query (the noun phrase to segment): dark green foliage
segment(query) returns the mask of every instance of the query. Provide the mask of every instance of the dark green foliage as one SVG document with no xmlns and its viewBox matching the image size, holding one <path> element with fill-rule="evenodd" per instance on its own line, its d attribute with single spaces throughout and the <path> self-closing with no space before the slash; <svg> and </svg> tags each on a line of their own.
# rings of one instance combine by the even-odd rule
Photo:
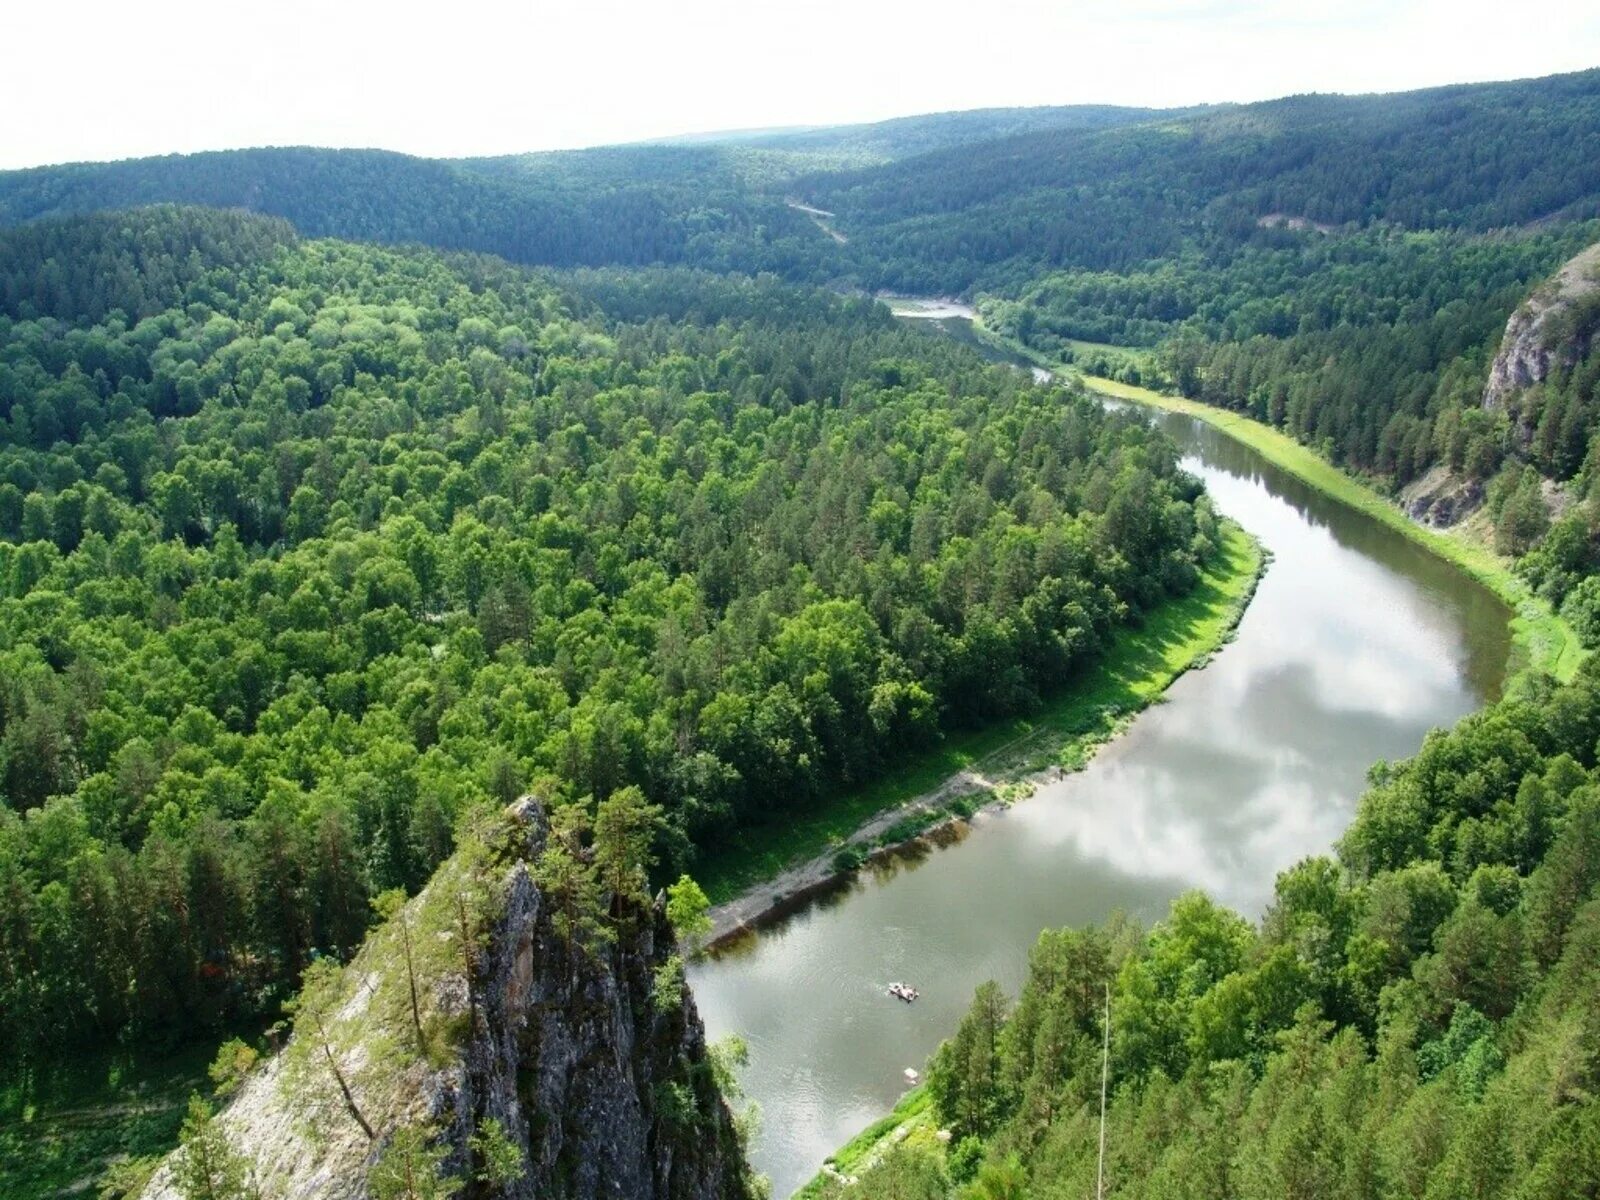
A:
<svg viewBox="0 0 1600 1200">
<path fill-rule="evenodd" d="M 800 179 L 794 187 L 819 207 L 835 211 L 854 255 L 878 284 L 916 291 L 1004 290 L 1047 268 L 1064 267 L 1124 273 L 1193 245 L 1293 239 L 1291 234 L 1257 225 L 1271 215 L 1335 227 L 1386 224 L 1418 229 L 1488 230 L 1556 215 L 1594 216 L 1600 195 L 1600 71 L 1544 79 L 1364 97 L 1300 96 L 1110 129 L 1048 131 L 939 151 L 888 165 Z"/>
<path fill-rule="evenodd" d="M 445 162 L 370 151 L 263 149 L 0 173 L 0 223 L 159 201 L 245 207 L 287 218 L 302 233 L 475 250 L 550 265 L 682 264 L 722 271 L 770 271 L 792 280 L 979 296 L 990 325 L 1049 355 L 1148 384 L 1162 372 L 1068 343 L 1071 339 L 1164 347 L 1165 374 L 1181 391 L 1276 424 L 1341 463 L 1406 483 L 1437 463 L 1484 482 L 1511 456 L 1561 480 L 1579 473 L 1599 418 L 1593 364 L 1568 362 L 1504 414 L 1479 410 L 1484 372 L 1508 313 L 1564 258 L 1595 237 L 1600 204 L 1600 71 L 1380 96 L 1299 96 L 1258 104 L 1163 112 L 1090 108 L 945 114 L 847 129 L 784 131 L 582 151 Z M 130 317 L 144 312 L 125 261 L 90 274 L 89 312 L 109 306 L 94 288 L 127 297 Z M 644 287 L 629 298 L 627 315 L 688 314 L 696 302 L 676 288 Z M 1520 553 L 1543 533 L 1527 492 L 1512 497 L 1502 545 Z M 1600 299 L 1578 300 L 1546 332 L 1557 340 L 1582 341 L 1600 319 Z M 30 273 L 18 293 L 37 312 L 60 312 L 59 266 Z M 848 240 L 837 243 L 786 202 L 793 195 L 829 210 Z M 0 494 L 0 522 L 38 527 L 20 495 Z M 301 515 L 314 516 L 318 497 L 306 495 Z"/>
<path fill-rule="evenodd" d="M 673 875 L 742 824 L 774 820 L 872 778 L 949 729 L 1029 709 L 1092 657 L 1117 625 L 1191 585 L 1206 502 L 1160 436 L 1077 395 L 1040 390 L 960 349 L 898 330 L 880 307 L 779 285 L 675 273 L 539 278 L 494 261 L 294 240 L 277 221 L 167 209 L 25 229 L 0 240 L 20 274 L 51 245 L 98 262 L 180 248 L 163 310 L 141 317 L 68 289 L 80 317 L 0 318 L 0 1037 L 34 1058 L 83 1041 L 207 1030 L 276 1007 L 309 961 L 347 955 L 365 933 L 373 894 L 418 888 L 452 849 L 457 823 L 530 785 L 555 803 L 598 815 L 594 865 L 564 871 L 579 940 L 596 886 L 642 893 L 635 863 L 658 859 Z"/>
<path fill-rule="evenodd" d="M 941 1120 L 956 1136 L 982 1135 L 985 1172 L 1015 1173 L 1027 1195 L 1094 1195 L 1098 1125 L 1100 988 L 1112 980 L 1112 1093 L 1108 1125 L 1107 1195 L 1134 1197 L 1514 1197 L 1600 1194 L 1600 1160 L 1591 1151 L 1600 1085 L 1600 804 L 1594 778 L 1600 671 L 1591 660 L 1569 686 L 1541 683 L 1429 739 L 1415 760 L 1380 769 L 1340 850 L 1344 865 L 1312 859 L 1279 876 L 1275 901 L 1258 931 L 1196 896 L 1184 897 L 1147 936 L 1127 930 L 1046 933 L 1035 950 L 1026 984 L 1010 1017 L 992 984 L 930 1065 L 929 1088 Z M 959 1140 L 948 1162 L 967 1175 L 975 1152 Z"/>
<path fill-rule="evenodd" d="M 858 843 L 851 843 L 840 848 L 835 854 L 832 860 L 833 869 L 837 872 L 842 874 L 858 870 L 867 861 L 868 855 L 867 850 Z"/>
<path fill-rule="evenodd" d="M 177 215 L 162 209 L 146 209 L 81 219 L 43 221 L 6 234 L 0 253 L 0 314 L 18 319 L 50 316 L 69 323 L 81 320 L 98 321 L 119 309 L 127 322 L 137 322 L 190 299 L 202 300 L 212 288 L 227 289 L 242 268 L 259 263 L 297 240 L 291 225 L 231 211 Z M 114 366 L 108 360 L 83 365 L 88 372 Z"/>
<path fill-rule="evenodd" d="M 1159 111 L 1095 106 L 942 114 L 840 129 L 785 131 L 560 153 L 443 162 L 381 152 L 279 147 L 0 173 L 0 223 L 160 201 L 247 208 L 288 218 L 302 234 L 428 244 L 553 265 L 683 263 L 719 269 L 767 269 L 797 278 L 926 292 L 1017 291 L 1051 268 L 1141 275 L 1158 260 L 1240 246 L 1293 246 L 1298 237 L 1270 219 L 1334 226 L 1486 231 L 1552 218 L 1593 216 L 1600 198 L 1600 73 L 1592 71 L 1528 81 L 1434 89 L 1389 96 L 1299 96 L 1253 105 Z M 783 201 L 792 194 L 834 212 L 849 242 L 836 243 Z M 1186 301 L 1159 283 L 1134 323 L 1170 321 Z M 1123 285 L 1108 279 L 1112 310 Z"/>
<path fill-rule="evenodd" d="M 631 153 L 600 151 L 590 160 L 552 156 L 536 170 L 508 171 L 483 163 L 430 160 L 376 150 L 331 150 L 297 147 L 241 150 L 16 171 L 0 174 L 0 223 L 162 202 L 248 210 L 285 218 L 304 234 L 495 253 L 515 261 L 563 266 L 693 261 L 707 265 L 763 266 L 769 244 L 784 237 L 810 242 L 814 230 L 803 216 L 708 173 L 716 164 L 710 151 L 641 148 Z M 672 166 L 668 173 L 650 168 L 663 158 Z"/>
</svg>

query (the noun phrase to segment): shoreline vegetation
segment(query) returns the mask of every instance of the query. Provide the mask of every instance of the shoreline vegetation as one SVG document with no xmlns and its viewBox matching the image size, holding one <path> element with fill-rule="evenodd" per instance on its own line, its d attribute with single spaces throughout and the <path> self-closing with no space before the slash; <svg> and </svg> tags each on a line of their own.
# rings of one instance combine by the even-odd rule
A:
<svg viewBox="0 0 1600 1200">
<path fill-rule="evenodd" d="M 1031 795 L 1039 785 L 1085 767 L 1099 747 L 1115 737 L 1186 672 L 1203 667 L 1233 636 L 1271 559 L 1270 552 L 1234 522 L 1224 521 L 1221 551 L 1189 594 L 1166 602 L 1137 626 L 1121 629 L 1111 649 L 1033 715 L 951 735 L 935 750 L 885 778 L 784 825 L 754 830 L 704 865 L 700 878 L 714 904 L 707 949 L 724 948 L 762 925 L 845 883 L 862 866 L 885 860 L 912 843 L 954 834 L 959 825 Z"/>
<path fill-rule="evenodd" d="M 1564 682 L 1570 681 L 1586 654 L 1575 631 L 1515 573 L 1509 561 L 1461 530 L 1440 530 L 1417 523 L 1385 495 L 1285 433 L 1241 413 L 1143 387 L 1101 377 L 1055 363 L 1036 350 L 991 329 L 977 315 L 971 319 L 974 335 L 983 342 L 1063 378 L 1078 378 L 1092 393 L 1194 417 L 1243 443 L 1308 486 L 1375 519 L 1465 573 L 1496 594 L 1511 609 L 1512 658 L 1507 671 L 1507 686 L 1527 670 L 1547 673 Z"/>
<path fill-rule="evenodd" d="M 1099 394 L 1198 418 L 1251 448 L 1310 487 L 1368 515 L 1465 572 L 1499 596 L 1512 612 L 1513 659 L 1508 669 L 1508 684 L 1527 669 L 1545 672 L 1564 682 L 1571 680 L 1585 654 L 1576 632 L 1517 576 L 1506 559 L 1460 533 L 1440 531 L 1417 523 L 1386 497 L 1289 436 L 1243 414 L 1116 381 L 1081 374 L 1085 386 Z"/>
<path fill-rule="evenodd" d="M 919 1084 L 906 1092 L 891 1112 L 868 1127 L 825 1160 L 821 1169 L 811 1180 L 792 1195 L 789 1200 L 812 1200 L 821 1195 L 830 1177 L 851 1185 L 895 1147 L 906 1144 L 940 1146 L 937 1123 L 926 1084 Z"/>
<path fill-rule="evenodd" d="M 1031 349 L 1001 336 L 972 319 L 973 333 L 982 341 L 1062 377 L 1077 377 L 1092 393 L 1195 417 L 1246 445 L 1305 484 L 1376 519 L 1461 570 L 1494 592 L 1511 609 L 1512 657 L 1507 673 L 1508 688 L 1525 671 L 1544 671 L 1564 682 L 1572 679 L 1585 653 L 1574 630 L 1520 580 L 1507 561 L 1461 532 L 1440 531 L 1416 523 L 1388 498 L 1284 433 L 1242 414 L 1060 366 Z M 830 1178 L 853 1180 L 900 1144 L 938 1139 L 938 1126 L 924 1084 L 908 1090 L 891 1112 L 873 1123 L 825 1160 L 819 1172 L 793 1196 L 795 1200 L 821 1196 Z"/>
</svg>

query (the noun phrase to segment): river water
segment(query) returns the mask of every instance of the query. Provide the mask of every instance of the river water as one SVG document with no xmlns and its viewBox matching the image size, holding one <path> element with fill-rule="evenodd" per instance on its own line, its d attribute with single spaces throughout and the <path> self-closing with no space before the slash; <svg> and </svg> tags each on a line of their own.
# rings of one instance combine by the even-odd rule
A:
<svg viewBox="0 0 1600 1200">
<path fill-rule="evenodd" d="M 875 873 L 720 956 L 694 965 L 688 975 L 711 1037 L 742 1033 L 751 1050 L 742 1085 L 763 1111 L 750 1157 L 784 1198 L 809 1178 L 828 1154 L 890 1109 L 904 1089 L 906 1067 L 919 1069 L 964 1012 L 978 983 L 993 978 L 1015 995 L 1031 945 L 1044 928 L 1099 922 L 1118 908 L 1148 923 L 1161 918 L 1174 896 L 1197 886 L 1252 918 L 1270 901 L 1275 873 L 1309 854 L 1327 852 L 1347 824 L 1371 762 L 1413 754 L 1428 729 L 1449 723 L 1498 694 L 1510 654 L 1506 610 L 1488 590 L 1371 519 L 1316 493 L 1193 417 L 1157 414 L 1221 509 L 1262 540 L 1275 557 L 1232 642 L 1203 670 L 1189 673 L 1082 772 L 1050 784 L 1004 813 L 980 817 L 958 843 Z M 910 1007 L 884 994 L 889 980 L 913 982 L 923 997 Z"/>
</svg>

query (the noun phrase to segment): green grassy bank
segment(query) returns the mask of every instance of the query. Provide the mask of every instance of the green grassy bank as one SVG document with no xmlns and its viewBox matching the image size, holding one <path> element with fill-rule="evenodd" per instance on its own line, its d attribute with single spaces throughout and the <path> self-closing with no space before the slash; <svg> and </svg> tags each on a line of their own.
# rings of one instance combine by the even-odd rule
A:
<svg viewBox="0 0 1600 1200">
<path fill-rule="evenodd" d="M 1083 765 L 1096 746 L 1113 736 L 1127 719 L 1158 698 L 1182 673 L 1205 662 L 1230 636 L 1241 617 L 1265 565 L 1262 547 L 1238 526 L 1226 522 L 1221 550 L 1190 594 L 1167 602 L 1138 625 L 1120 629 L 1111 648 L 1032 715 L 946 736 L 941 745 L 870 786 L 847 793 L 813 812 L 777 824 L 746 830 L 731 845 L 699 864 L 696 874 L 714 903 L 721 903 L 842 842 L 873 817 L 910 804 L 964 768 L 981 767 L 988 773 L 1026 773 L 1057 762 L 1072 769 Z"/>
<path fill-rule="evenodd" d="M 890 1113 L 867 1128 L 825 1161 L 825 1169 L 792 1196 L 791 1200 L 810 1200 L 821 1193 L 830 1172 L 846 1178 L 858 1176 L 897 1144 L 936 1139 L 937 1131 L 931 1100 L 924 1085 L 909 1090 Z"/>
<path fill-rule="evenodd" d="M 1460 568 L 1499 595 L 1513 611 L 1511 626 L 1514 648 L 1513 672 L 1531 668 L 1569 681 L 1585 653 L 1575 632 L 1512 571 L 1509 561 L 1460 535 L 1430 529 L 1414 522 L 1385 497 L 1282 432 L 1236 412 L 1114 381 L 1084 376 L 1085 385 L 1102 394 L 1197 417 L 1257 451 L 1268 460 L 1319 491 L 1365 513 Z"/>
</svg>

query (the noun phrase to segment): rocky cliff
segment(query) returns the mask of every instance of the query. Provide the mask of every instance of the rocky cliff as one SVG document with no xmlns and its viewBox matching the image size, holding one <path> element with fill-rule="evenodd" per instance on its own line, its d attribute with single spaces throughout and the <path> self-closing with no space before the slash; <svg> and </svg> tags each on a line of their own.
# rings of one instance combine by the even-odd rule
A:
<svg viewBox="0 0 1600 1200">
<path fill-rule="evenodd" d="M 1483 406 L 1490 409 L 1505 408 L 1517 392 L 1545 380 L 1558 365 L 1573 365 L 1589 350 L 1595 331 L 1583 328 L 1574 336 L 1565 328 L 1576 305 L 1600 289 L 1600 244 L 1595 244 L 1567 261 L 1552 279 L 1535 291 L 1510 317 L 1483 394 Z"/>
<path fill-rule="evenodd" d="M 732 1117 L 713 1078 L 701 1024 L 690 993 L 660 974 L 675 945 L 660 904 L 617 915 L 608 939 L 573 939 L 530 869 L 548 834 L 541 808 L 526 799 L 509 814 L 511 846 L 470 866 L 452 860 L 402 914 L 373 936 L 339 977 L 333 995 L 303 999 L 292 1042 L 247 1079 L 217 1122 L 230 1146 L 248 1159 L 263 1198 L 366 1198 L 372 1170 L 404 1131 L 422 1131 L 441 1176 L 463 1181 L 458 1196 L 551 1200 L 744 1200 L 751 1188 Z M 522 1157 L 522 1177 L 507 1184 L 486 1183 L 473 1137 L 494 1119 Z M 493 901 L 481 935 L 472 934 L 465 913 L 473 877 L 487 880 Z M 180 1200 L 170 1159 L 145 1190 L 146 1200 Z M 420 980 L 420 1004 L 410 1001 L 412 978 Z"/>
</svg>

